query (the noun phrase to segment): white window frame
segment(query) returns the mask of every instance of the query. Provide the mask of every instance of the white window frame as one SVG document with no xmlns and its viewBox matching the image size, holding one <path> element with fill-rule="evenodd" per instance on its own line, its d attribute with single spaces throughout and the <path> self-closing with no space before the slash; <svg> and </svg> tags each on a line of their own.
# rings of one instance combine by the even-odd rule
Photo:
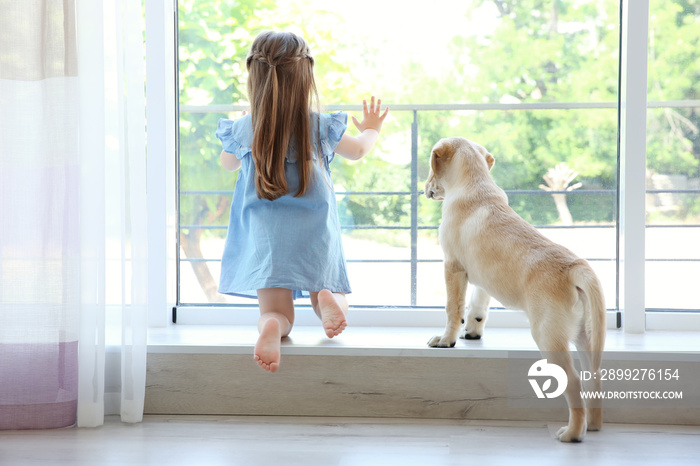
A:
<svg viewBox="0 0 700 466">
<path fill-rule="evenodd" d="M 645 232 L 646 160 L 647 70 L 649 13 L 649 0 L 627 2 L 622 0 L 621 25 L 619 111 L 619 159 L 618 163 L 619 197 L 618 260 L 618 306 L 624 317 L 623 327 L 626 333 L 643 333 L 645 329 Z"/>
<path fill-rule="evenodd" d="M 700 330 L 700 314 L 677 312 L 652 313 L 645 310 L 645 197 L 647 90 L 647 66 L 649 15 L 649 0 L 622 0 L 621 31 L 620 110 L 619 215 L 618 242 L 619 248 L 618 307 L 623 315 L 621 325 L 625 333 L 643 333 L 648 330 Z M 149 322 L 151 327 L 163 327 L 171 324 L 175 310 L 177 227 L 176 185 L 177 169 L 175 161 L 177 143 L 175 69 L 174 52 L 176 44 L 175 0 L 150 0 L 145 2 L 146 28 L 148 146 L 149 278 Z M 438 327 L 444 325 L 444 314 L 430 310 L 374 309 L 353 309 L 353 326 L 405 326 Z M 232 313 L 230 306 L 189 306 L 177 308 L 177 323 L 256 325 L 259 314 L 256 306 L 244 307 Z M 494 310 L 490 314 L 488 325 L 498 327 L 527 327 L 523 312 Z M 608 311 L 608 328 L 618 327 L 618 312 Z M 315 323 L 309 313 L 299 313 L 297 323 L 302 325 Z M 406 313 L 397 319 L 396 312 Z"/>
<path fill-rule="evenodd" d="M 170 310 L 175 307 L 176 255 L 177 210 L 175 190 L 177 173 L 175 160 L 177 135 L 175 117 L 177 92 L 175 86 L 175 67 L 174 48 L 176 44 L 175 0 L 146 0 L 145 5 L 145 21 L 147 116 L 147 180 L 148 248 L 149 254 L 148 277 L 149 328 L 164 327 L 170 324 Z"/>
</svg>

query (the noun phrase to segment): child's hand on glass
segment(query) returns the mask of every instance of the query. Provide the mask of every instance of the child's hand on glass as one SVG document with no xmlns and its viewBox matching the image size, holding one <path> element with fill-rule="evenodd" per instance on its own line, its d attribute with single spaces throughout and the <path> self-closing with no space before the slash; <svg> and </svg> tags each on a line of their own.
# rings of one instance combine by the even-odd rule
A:
<svg viewBox="0 0 700 466">
<path fill-rule="evenodd" d="M 367 101 L 363 99 L 363 121 L 361 122 L 356 119 L 353 115 L 352 119 L 354 124 L 360 132 L 362 132 L 367 129 L 372 129 L 378 132 L 380 132 L 382 124 L 388 113 L 389 109 L 388 106 L 382 115 L 381 113 L 381 99 L 377 99 L 375 106 L 375 98 L 373 95 L 368 109 Z"/>
</svg>

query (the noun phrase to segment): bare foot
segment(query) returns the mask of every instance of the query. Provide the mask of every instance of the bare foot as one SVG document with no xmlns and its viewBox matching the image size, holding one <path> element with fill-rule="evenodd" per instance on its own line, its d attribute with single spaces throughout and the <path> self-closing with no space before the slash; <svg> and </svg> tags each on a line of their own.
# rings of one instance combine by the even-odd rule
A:
<svg viewBox="0 0 700 466">
<path fill-rule="evenodd" d="M 347 324 L 345 311 L 338 303 L 334 295 L 328 290 L 323 290 L 318 293 L 318 305 L 324 330 L 329 338 L 332 338 L 340 334 L 346 328 Z"/>
<path fill-rule="evenodd" d="M 278 370 L 281 357 L 281 337 L 280 324 L 278 320 L 274 318 L 270 318 L 264 322 L 260 331 L 260 335 L 255 346 L 254 353 L 254 358 L 261 367 L 267 371 L 274 372 Z"/>
</svg>

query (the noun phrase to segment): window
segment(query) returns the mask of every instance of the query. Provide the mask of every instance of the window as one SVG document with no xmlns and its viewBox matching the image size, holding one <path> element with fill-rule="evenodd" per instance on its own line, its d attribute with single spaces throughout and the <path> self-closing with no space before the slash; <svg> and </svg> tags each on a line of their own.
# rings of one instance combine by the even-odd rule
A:
<svg viewBox="0 0 700 466">
<path fill-rule="evenodd" d="M 697 279 L 700 275 L 700 159 L 700 91 L 697 85 L 700 74 L 700 6 L 695 2 L 669 2 L 651 0 L 650 7 L 648 70 L 647 151 L 646 208 L 647 212 L 646 251 L 646 305 L 649 310 L 697 311 L 700 302 L 695 291 Z"/>
<path fill-rule="evenodd" d="M 253 39 L 260 31 L 273 28 L 295 30 L 308 40 L 315 58 L 317 82 L 325 110 L 359 111 L 361 100 L 373 92 L 393 108 L 378 145 L 362 162 L 347 162 L 336 157 L 332 167 L 353 294 L 350 306 L 441 310 L 445 300 L 441 251 L 436 239 L 441 205 L 420 195 L 427 175 L 429 150 L 440 137 L 460 135 L 484 144 L 497 158 L 492 175 L 507 192 L 513 208 L 546 235 L 589 260 L 602 280 L 608 309 L 617 310 L 618 84 L 620 49 L 620 3 L 607 0 L 532 2 L 442 0 L 405 9 L 406 2 L 365 2 L 367 6 L 317 0 L 238 1 L 182 0 L 178 1 L 179 141 L 179 257 L 178 306 L 225 305 L 232 309 L 254 306 L 255 301 L 216 294 L 221 254 L 235 178 L 219 166 L 220 145 L 214 134 L 219 117 L 235 118 L 247 107 L 245 57 Z M 677 1 L 671 9 L 652 0 L 649 67 L 648 164 L 653 173 L 649 181 L 648 206 L 674 206 L 669 210 L 648 210 L 647 299 L 649 308 L 697 310 L 697 301 L 682 293 L 692 288 L 686 282 L 676 286 L 670 298 L 658 280 L 673 278 L 680 267 L 688 270 L 686 277 L 698 276 L 700 254 L 690 236 L 698 234 L 698 217 L 698 105 L 691 77 L 669 81 L 668 77 L 683 74 L 677 65 L 681 48 L 689 74 L 697 61 L 698 12 Z M 376 18 L 395 18 L 378 24 L 359 14 L 371 10 Z M 664 150 L 669 137 L 679 158 Z M 657 70 L 660 89 L 651 88 Z"/>
</svg>

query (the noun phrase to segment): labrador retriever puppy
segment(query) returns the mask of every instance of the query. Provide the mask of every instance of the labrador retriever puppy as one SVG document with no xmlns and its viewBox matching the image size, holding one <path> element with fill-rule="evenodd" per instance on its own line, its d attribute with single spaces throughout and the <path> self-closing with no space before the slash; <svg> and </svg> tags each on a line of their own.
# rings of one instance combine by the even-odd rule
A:
<svg viewBox="0 0 700 466">
<path fill-rule="evenodd" d="M 509 205 L 505 192 L 496 185 L 490 174 L 495 159 L 485 148 L 464 138 L 455 137 L 441 140 L 432 149 L 430 173 L 425 188 L 427 198 L 443 201 L 439 240 L 444 253 L 444 269 L 447 297 L 447 324 L 443 335 L 432 338 L 429 342 L 430 347 L 453 347 L 464 322 L 463 339 L 479 339 L 483 334 L 490 298 L 494 297 L 506 307 L 525 311 L 530 323 L 532 335 L 542 355 L 565 371 L 569 380 L 565 392 L 569 408 L 569 424 L 558 431 L 557 437 L 563 442 L 578 442 L 583 440 L 586 430 L 600 430 L 602 422 L 602 400 L 590 401 L 586 410 L 581 395 L 581 382 L 573 364 L 569 348 L 569 342 L 575 343 L 584 369 L 596 373 L 600 370 L 606 330 L 605 305 L 600 283 L 589 264 L 564 247 L 549 240 L 515 213 Z M 464 318 L 465 296 L 468 281 L 474 286 L 465 323 Z M 591 377 L 592 390 L 601 391 L 600 377 Z"/>
</svg>

